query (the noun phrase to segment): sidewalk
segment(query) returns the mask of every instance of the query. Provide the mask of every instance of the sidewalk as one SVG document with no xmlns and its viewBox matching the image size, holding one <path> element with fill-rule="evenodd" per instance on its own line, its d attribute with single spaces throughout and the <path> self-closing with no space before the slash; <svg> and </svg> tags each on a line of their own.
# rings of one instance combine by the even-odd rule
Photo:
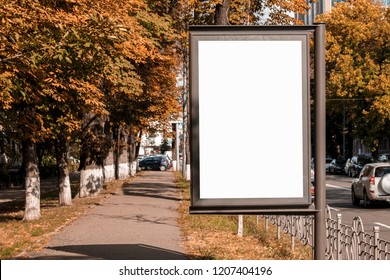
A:
<svg viewBox="0 0 390 280">
<path fill-rule="evenodd" d="M 98 259 L 113 260 L 185 260 L 184 248 L 180 246 L 181 240 L 180 229 L 177 223 L 178 216 L 177 211 L 179 200 L 172 172 L 146 171 L 125 185 L 121 191 L 106 200 L 101 204 L 54 235 L 43 251 L 30 253 L 30 258 L 46 260 L 51 259 L 63 260 L 68 259 L 87 259 L 94 260 Z"/>
</svg>

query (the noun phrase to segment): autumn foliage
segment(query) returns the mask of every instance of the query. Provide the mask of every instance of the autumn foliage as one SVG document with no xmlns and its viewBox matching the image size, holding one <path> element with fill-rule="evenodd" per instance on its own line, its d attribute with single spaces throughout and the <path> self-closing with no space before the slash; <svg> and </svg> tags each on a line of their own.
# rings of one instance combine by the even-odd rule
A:
<svg viewBox="0 0 390 280">
<path fill-rule="evenodd" d="M 119 132 L 129 135 L 133 144 L 142 131 L 169 130 L 171 121 L 177 120 L 183 114 L 181 106 L 188 100 L 185 94 L 188 90 L 188 26 L 215 24 L 218 7 L 226 14 L 225 23 L 233 25 L 282 24 L 302 24 L 295 15 L 307 13 L 309 0 L 264 0 L 260 1 L 234 0 L 185 1 L 181 0 L 99 0 L 0 0 L 0 120 L 1 132 L 9 138 L 23 143 L 25 152 L 30 151 L 30 157 L 25 156 L 25 170 L 27 178 L 26 194 L 37 194 L 25 200 L 39 205 L 39 171 L 37 167 L 35 147 L 36 143 L 49 143 L 56 148 L 60 191 L 64 190 L 62 204 L 69 203 L 67 188 L 68 166 L 66 157 L 69 145 L 76 142 L 84 146 L 85 156 L 90 162 L 97 164 L 111 149 L 121 149 Z M 348 121 L 355 134 L 370 132 L 374 137 L 367 137 L 366 142 L 375 147 L 377 139 L 390 120 L 389 11 L 375 4 L 370 0 L 352 0 L 345 3 L 341 3 L 319 20 L 327 22 L 327 87 L 328 99 L 347 99 Z M 335 107 L 333 111 L 339 114 L 347 106 Z M 29 219 L 40 217 L 32 215 Z M 178 87 L 180 78 L 183 83 Z"/>
<path fill-rule="evenodd" d="M 35 153 L 35 143 L 53 141 L 61 154 L 56 160 L 64 179 L 59 180 L 60 190 L 67 185 L 65 180 L 68 175 L 66 157 L 69 142 L 79 139 L 89 139 L 86 134 L 85 120 L 92 115 L 109 122 L 111 127 L 120 126 L 124 129 L 140 130 L 152 123 L 168 124 L 177 114 L 179 106 L 176 87 L 176 77 L 177 61 L 174 48 L 175 37 L 170 18 L 166 13 L 156 14 L 147 1 L 133 0 L 128 1 L 50 0 L 34 0 L 6 1 L 0 0 L 0 122 L 2 129 L 8 136 L 25 144 L 25 152 L 29 151 L 34 155 L 24 159 L 24 164 L 26 179 L 39 178 Z M 26 195 L 34 194 L 26 200 L 33 203 L 31 209 L 39 209 L 39 180 L 26 180 Z M 40 218 L 37 214 L 27 218 L 31 219 Z"/>
<path fill-rule="evenodd" d="M 329 110 L 334 116 L 339 112 L 343 112 L 346 116 L 346 124 L 351 135 L 364 139 L 366 145 L 370 147 L 372 152 L 376 152 L 378 148 L 379 138 L 387 135 L 390 122 L 390 10 L 380 5 L 375 1 L 367 0 L 349 0 L 351 1 L 337 3 L 330 13 L 324 15 L 317 20 L 326 22 L 326 39 L 327 93 Z"/>
<path fill-rule="evenodd" d="M 175 99 L 167 100 L 166 96 L 172 93 L 175 83 L 175 59 L 172 50 L 173 40 L 168 20 L 150 12 L 144 1 L 16 1 L 10 2 L 2 1 L 0 34 L 1 38 L 0 54 L 1 64 L 1 104 L 8 116 L 14 115 L 12 131 L 18 130 L 18 134 L 38 141 L 61 134 L 71 135 L 73 131 L 80 129 L 80 119 L 83 114 L 92 112 L 100 114 L 110 114 L 109 104 L 120 104 L 124 100 L 127 106 L 131 98 L 133 109 L 137 111 L 138 99 L 146 114 L 148 109 L 142 99 L 158 100 L 160 106 L 165 109 L 176 108 Z M 144 69 L 157 72 L 151 79 Z M 156 106 L 152 106 L 151 111 L 156 113 Z M 164 95 L 159 88 L 165 88 Z M 161 67 L 167 67 L 165 72 Z"/>
</svg>

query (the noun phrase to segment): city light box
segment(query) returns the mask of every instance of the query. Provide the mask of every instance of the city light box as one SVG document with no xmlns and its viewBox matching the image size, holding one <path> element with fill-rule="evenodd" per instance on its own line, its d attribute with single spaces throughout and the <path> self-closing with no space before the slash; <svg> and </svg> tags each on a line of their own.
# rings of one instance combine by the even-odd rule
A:
<svg viewBox="0 0 390 280">
<path fill-rule="evenodd" d="M 190 30 L 190 116 L 191 184 L 191 213 L 200 213 L 295 212 L 304 211 L 311 206 L 310 181 L 310 118 L 309 70 L 310 52 L 309 46 L 311 31 L 304 28 L 293 26 L 278 27 L 274 26 L 251 27 L 193 26 Z"/>
</svg>

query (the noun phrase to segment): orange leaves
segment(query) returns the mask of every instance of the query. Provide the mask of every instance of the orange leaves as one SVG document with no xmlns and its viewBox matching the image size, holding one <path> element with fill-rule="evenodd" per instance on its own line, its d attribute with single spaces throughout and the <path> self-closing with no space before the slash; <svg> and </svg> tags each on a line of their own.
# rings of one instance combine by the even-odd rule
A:
<svg viewBox="0 0 390 280">
<path fill-rule="evenodd" d="M 14 75 L 10 72 L 7 71 L 1 75 L 0 76 L 0 105 L 1 103 L 0 108 L 4 110 L 7 110 L 11 108 L 14 101 L 14 98 L 12 97 L 11 90 L 10 90 L 12 87 L 11 80 L 13 76 Z"/>
<path fill-rule="evenodd" d="M 69 133 L 80 128 L 76 124 L 82 115 L 91 112 L 98 114 L 111 114 L 134 111 L 139 120 L 131 119 L 141 124 L 141 118 L 166 118 L 167 113 L 177 108 L 177 99 L 174 93 L 176 81 L 175 73 L 176 65 L 174 46 L 176 40 L 169 15 L 151 10 L 145 0 L 104 0 L 98 1 L 80 0 L 76 2 L 36 1 L 24 1 L 8 2 L 0 0 L 0 61 L 0 92 L 1 106 L 10 116 L 18 114 L 18 119 L 8 125 L 18 127 L 25 137 L 45 133 L 49 136 Z M 35 106 L 36 111 L 28 117 L 29 110 L 19 115 L 17 106 Z M 29 125 L 33 115 L 38 117 L 40 125 Z M 166 3 L 156 3 L 163 8 Z"/>
<path fill-rule="evenodd" d="M 229 23 L 233 25 L 239 25 L 258 24 L 267 20 L 267 24 L 291 24 L 297 21 L 293 15 L 295 13 L 306 14 L 309 9 L 309 7 L 306 0 L 275 0 L 261 1 L 239 0 L 230 0 Z M 215 8 L 217 4 L 222 4 L 223 0 L 203 1 L 193 1 L 178 1 L 185 11 L 194 14 L 194 16 L 187 16 L 188 20 L 187 24 L 198 24 L 202 25 L 207 24 L 214 24 L 214 18 Z M 181 17 L 185 17 L 182 12 Z M 265 18 L 264 15 L 268 15 Z"/>
<path fill-rule="evenodd" d="M 323 16 L 318 20 L 324 20 L 327 24 L 327 48 L 326 57 L 328 64 L 329 81 L 331 89 L 339 89 L 330 93 L 341 96 L 352 96 L 363 93 L 366 95 L 373 90 L 372 83 L 380 73 L 383 54 L 383 42 L 389 40 L 381 35 L 387 33 L 380 30 L 382 27 L 387 25 L 389 29 L 388 21 L 381 12 L 380 7 L 367 1 L 359 0 L 355 0 L 350 3 L 340 3 L 328 14 Z"/>
<path fill-rule="evenodd" d="M 338 3 L 331 12 L 322 16 L 316 20 L 326 22 L 326 41 L 327 95 L 329 99 L 338 102 L 329 102 L 329 111 L 338 112 L 346 116 L 351 133 L 356 133 L 358 137 L 364 138 L 365 144 L 374 150 L 377 148 L 379 136 L 387 135 L 388 128 L 386 124 L 390 121 L 390 72 L 387 43 L 390 38 L 390 20 L 383 8 L 371 1 L 363 0 L 352 0 L 345 3 Z"/>
</svg>

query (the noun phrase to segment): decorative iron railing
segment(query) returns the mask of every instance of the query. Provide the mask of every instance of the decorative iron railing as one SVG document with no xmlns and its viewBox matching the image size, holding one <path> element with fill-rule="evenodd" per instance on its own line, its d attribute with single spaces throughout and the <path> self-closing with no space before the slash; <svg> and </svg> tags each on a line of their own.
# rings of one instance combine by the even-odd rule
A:
<svg viewBox="0 0 390 280">
<path fill-rule="evenodd" d="M 390 260 L 390 242 L 380 238 L 379 233 L 379 227 L 373 227 L 373 234 L 365 232 L 363 223 L 360 217 L 354 218 L 351 226 L 342 224 L 341 219 L 342 215 L 338 213 L 336 219 L 332 218 L 330 209 L 327 205 L 326 212 L 326 233 L 327 237 L 326 252 L 326 258 L 330 260 Z M 299 240 L 304 245 L 314 246 L 314 216 L 301 216 L 267 215 L 262 217 L 264 217 L 267 230 L 269 222 L 277 227 L 277 238 L 280 239 L 281 231 L 291 235 L 291 246 L 293 251 L 295 246 L 295 240 Z"/>
</svg>

